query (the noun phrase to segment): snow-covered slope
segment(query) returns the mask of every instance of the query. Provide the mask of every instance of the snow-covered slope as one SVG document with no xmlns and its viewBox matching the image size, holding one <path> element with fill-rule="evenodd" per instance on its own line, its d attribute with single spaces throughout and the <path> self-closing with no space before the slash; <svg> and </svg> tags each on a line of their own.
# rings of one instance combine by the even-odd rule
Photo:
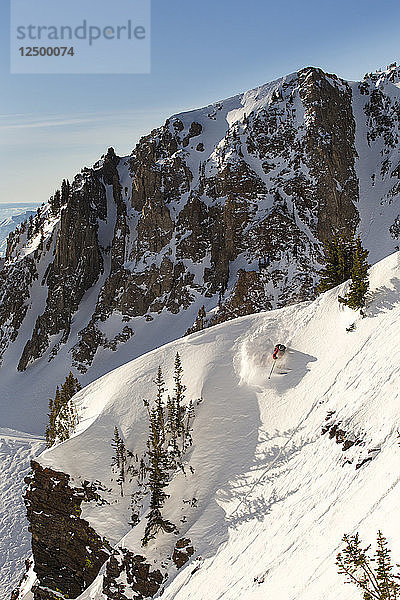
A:
<svg viewBox="0 0 400 600">
<path fill-rule="evenodd" d="M 43 441 L 32 436 L 7 429 L 0 428 L 0 600 L 9 599 L 12 591 L 17 585 L 24 569 L 24 560 L 31 554 L 29 534 L 27 530 L 28 524 L 26 517 L 26 509 L 22 498 L 23 479 L 30 471 L 30 460 L 40 452 L 44 446 Z"/>
<path fill-rule="evenodd" d="M 400 253 L 395 253 L 371 268 L 371 292 L 365 319 L 336 301 L 346 284 L 323 295 L 314 301 L 237 319 L 166 345 L 115 370 L 82 390 L 75 398 L 82 419 L 76 437 L 41 454 L 39 464 L 70 474 L 72 485 L 80 486 L 84 480 L 101 482 L 105 490 L 100 492 L 109 504 L 85 503 L 82 516 L 115 546 L 145 555 L 157 568 L 172 551 L 177 538 L 172 534 L 160 534 L 146 549 L 140 548 L 145 516 L 136 527 L 130 527 L 129 482 L 123 499 L 111 472 L 111 441 L 115 424 L 120 430 L 129 449 L 134 453 L 142 454 L 148 434 L 143 397 L 150 400 L 155 396 L 151 383 L 160 364 L 171 391 L 174 353 L 181 353 L 188 399 L 202 398 L 193 426 L 194 442 L 186 457 L 186 475 L 177 471 L 169 485 L 164 515 L 178 526 L 180 538 L 190 538 L 196 553 L 179 572 L 171 565 L 163 598 L 170 600 L 204 599 L 223 600 L 278 598 L 282 600 L 351 600 L 360 596 L 336 574 L 335 559 L 344 533 L 359 531 L 365 542 L 372 542 L 379 528 L 389 537 L 395 560 L 400 560 L 400 524 L 397 516 L 400 497 L 400 450 L 398 445 L 400 368 Z M 276 342 L 287 344 L 287 351 L 270 380 L 271 350 Z M 103 571 L 81 598 L 102 599 Z M 128 588 L 123 590 L 127 598 L 133 597 Z M 118 582 L 127 583 L 123 572 Z"/>
</svg>

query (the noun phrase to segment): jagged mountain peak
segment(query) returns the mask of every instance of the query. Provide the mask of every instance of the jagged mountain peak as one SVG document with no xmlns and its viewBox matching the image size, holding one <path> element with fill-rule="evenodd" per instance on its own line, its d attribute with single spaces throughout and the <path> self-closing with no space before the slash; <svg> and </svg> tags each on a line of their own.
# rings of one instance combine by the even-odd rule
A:
<svg viewBox="0 0 400 600">
<path fill-rule="evenodd" d="M 363 80 L 371 80 L 375 82 L 377 87 L 386 83 L 390 82 L 396 85 L 400 83 L 400 64 L 398 67 L 397 62 L 393 62 L 386 67 L 386 69 L 378 69 L 372 73 L 366 73 Z"/>
<path fill-rule="evenodd" d="M 400 143 L 399 138 L 400 90 L 391 83 L 378 89 L 375 81 L 348 82 L 313 66 L 206 107 L 175 115 L 140 140 L 130 155 L 119 158 L 111 148 L 92 168 L 86 168 L 40 209 L 32 222 L 19 227 L 8 241 L 7 258 L 0 273 L 0 350 L 1 370 L 0 395 L 6 423 L 15 427 L 14 412 L 8 401 L 11 389 L 17 392 L 25 409 L 20 411 L 20 428 L 43 432 L 47 399 L 71 367 L 85 384 L 126 361 L 190 331 L 261 310 L 268 310 L 315 297 L 323 243 L 339 229 L 349 233 L 358 229 L 374 263 L 396 249 L 400 233 L 399 196 Z M 34 410 L 27 380 L 40 381 L 33 389 L 34 401 L 42 408 Z M 49 373 L 44 384 L 42 373 Z"/>
</svg>

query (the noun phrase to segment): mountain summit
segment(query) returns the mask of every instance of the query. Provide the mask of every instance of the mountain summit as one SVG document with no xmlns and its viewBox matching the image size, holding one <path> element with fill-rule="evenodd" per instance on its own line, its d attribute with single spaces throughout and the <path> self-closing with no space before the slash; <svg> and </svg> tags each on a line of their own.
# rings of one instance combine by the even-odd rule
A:
<svg viewBox="0 0 400 600">
<path fill-rule="evenodd" d="M 191 331 L 262 310 L 269 310 L 315 297 L 322 243 L 339 230 L 349 233 L 359 231 L 374 263 L 399 247 L 400 140 L 399 133 L 400 102 L 399 69 L 394 65 L 384 71 L 366 75 L 361 82 L 349 82 L 312 66 L 250 91 L 198 110 L 175 115 L 140 141 L 129 157 L 117 157 L 112 147 L 93 168 L 86 168 L 36 212 L 36 216 L 9 236 L 6 260 L 0 274 L 0 404 L 5 425 L 34 433 L 43 432 L 47 400 L 71 368 L 84 385 L 129 360 Z M 18 412 L 9 399 L 19 397 Z"/>
</svg>

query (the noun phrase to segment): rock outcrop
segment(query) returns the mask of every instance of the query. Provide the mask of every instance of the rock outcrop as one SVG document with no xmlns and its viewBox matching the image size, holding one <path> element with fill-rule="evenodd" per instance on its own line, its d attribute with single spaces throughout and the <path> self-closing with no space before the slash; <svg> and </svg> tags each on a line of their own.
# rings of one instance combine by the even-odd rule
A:
<svg viewBox="0 0 400 600">
<path fill-rule="evenodd" d="M 25 493 L 25 501 L 32 540 L 33 563 L 27 560 L 27 571 L 33 566 L 37 579 L 32 589 L 34 600 L 55 600 L 61 597 L 74 599 L 78 597 L 96 578 L 103 564 L 102 592 L 108 600 L 127 600 L 134 597 L 140 600 L 151 598 L 157 594 L 168 579 L 168 568 L 174 572 L 183 567 L 196 551 L 189 538 L 181 538 L 176 541 L 171 555 L 165 555 L 161 561 L 162 568 L 154 566 L 146 557 L 122 547 L 112 547 L 106 539 L 102 539 L 82 516 L 82 503 L 95 501 L 99 506 L 106 503 L 101 494 L 102 486 L 97 490 L 95 484 L 84 481 L 76 487 L 71 480 L 69 475 L 40 465 L 38 461 L 32 461 L 32 473 L 26 480 L 28 487 Z M 13 593 L 13 600 L 17 600 L 21 595 L 18 587 Z M 22 579 L 20 585 L 24 584 L 26 574 Z"/>
<path fill-rule="evenodd" d="M 25 500 L 32 539 L 32 548 L 35 564 L 35 570 L 39 583 L 33 587 L 34 600 L 54 600 L 61 595 L 66 598 L 76 598 L 95 579 L 101 566 L 109 557 L 111 548 L 106 540 L 102 540 L 98 535 L 81 516 L 81 502 L 96 499 L 96 494 L 91 487 L 74 488 L 70 485 L 69 476 L 63 473 L 44 468 L 38 462 L 32 461 L 32 476 L 26 480 L 28 487 L 25 496 Z"/>
<path fill-rule="evenodd" d="M 144 557 L 140 555 L 135 555 L 126 549 L 122 549 L 114 554 L 107 563 L 106 570 L 103 580 L 103 584 L 102 593 L 110 600 L 127 600 L 132 597 L 132 591 L 135 595 L 133 596 L 139 600 L 147 598 L 152 598 L 160 589 L 162 584 L 166 579 L 159 569 L 153 570 Z M 125 577 L 125 582 L 118 581 L 123 573 Z"/>
</svg>

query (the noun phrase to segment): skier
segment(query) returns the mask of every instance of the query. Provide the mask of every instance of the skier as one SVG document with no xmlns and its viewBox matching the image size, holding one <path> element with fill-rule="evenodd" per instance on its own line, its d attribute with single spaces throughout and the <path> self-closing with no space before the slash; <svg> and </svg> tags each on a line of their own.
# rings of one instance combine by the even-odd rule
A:
<svg viewBox="0 0 400 600">
<path fill-rule="evenodd" d="M 280 358 L 282 358 L 285 352 L 286 348 L 283 344 L 277 344 L 274 349 L 274 351 L 272 355 L 273 359 L 273 362 L 271 370 L 268 379 L 270 379 L 275 365 L 275 361 Z"/>
<path fill-rule="evenodd" d="M 273 355 L 273 359 L 276 360 L 284 355 L 286 348 L 283 344 L 277 344 L 274 349 Z"/>
</svg>

